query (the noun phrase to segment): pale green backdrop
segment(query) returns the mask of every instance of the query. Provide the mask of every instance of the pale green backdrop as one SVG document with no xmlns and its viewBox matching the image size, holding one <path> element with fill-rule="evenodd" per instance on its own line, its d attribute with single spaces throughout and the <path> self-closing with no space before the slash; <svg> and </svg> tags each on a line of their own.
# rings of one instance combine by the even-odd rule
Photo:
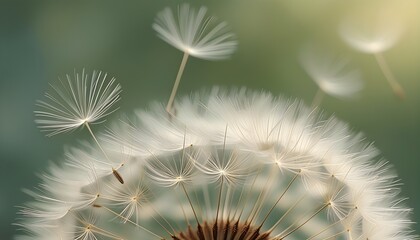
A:
<svg viewBox="0 0 420 240">
<path fill-rule="evenodd" d="M 272 0 L 224 0 L 202 1 L 191 1 L 194 6 L 207 5 L 210 12 L 229 23 L 239 42 L 239 48 L 230 60 L 213 62 L 195 59 L 189 61 L 179 91 L 180 95 L 214 85 L 229 86 L 246 86 L 252 89 L 261 89 L 295 98 L 301 98 L 309 104 L 316 91 L 316 86 L 300 67 L 297 58 L 300 47 L 305 43 L 314 41 L 328 47 L 334 52 L 348 56 L 354 68 L 360 69 L 366 86 L 359 99 L 352 101 L 345 101 L 327 97 L 322 105 L 327 114 L 333 114 L 350 123 L 356 131 L 362 131 L 382 152 L 384 157 L 395 166 L 396 171 L 402 180 L 402 194 L 408 198 L 407 204 L 414 209 L 413 220 L 420 222 L 420 125 L 420 4 L 416 1 L 398 0 L 394 1 Z M 175 6 L 185 1 L 171 0 L 146 0 L 48 1 L 0 0 L 0 7 L 0 174 L 0 239 L 11 239 L 18 227 L 11 225 L 15 221 L 17 209 L 29 198 L 22 192 L 23 188 L 33 189 L 39 181 L 36 176 L 46 169 L 49 161 L 59 162 L 65 146 L 87 137 L 81 132 L 47 138 L 35 128 L 33 112 L 36 99 L 41 98 L 49 83 L 58 77 L 84 67 L 88 70 L 98 69 L 103 70 L 116 77 L 123 87 L 121 110 L 111 118 L 116 119 L 119 114 L 132 112 L 136 108 L 146 107 L 150 101 L 167 101 L 182 53 L 157 38 L 151 27 L 156 13 L 166 6 Z M 356 13 L 362 8 L 375 13 L 376 7 L 385 4 L 394 4 L 396 16 L 404 17 L 405 28 L 404 33 L 396 45 L 384 54 L 392 70 L 408 93 L 405 101 L 400 101 L 393 96 L 372 56 L 351 49 L 340 38 L 337 31 L 340 20 L 345 16 Z"/>
</svg>

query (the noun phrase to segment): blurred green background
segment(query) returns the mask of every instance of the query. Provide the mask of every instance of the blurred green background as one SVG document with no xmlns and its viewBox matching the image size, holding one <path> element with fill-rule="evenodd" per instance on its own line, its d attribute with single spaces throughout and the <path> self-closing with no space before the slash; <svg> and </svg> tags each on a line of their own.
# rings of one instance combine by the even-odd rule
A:
<svg viewBox="0 0 420 240">
<path fill-rule="evenodd" d="M 228 86 L 246 86 L 251 89 L 266 90 L 270 92 L 304 100 L 309 104 L 317 90 L 316 85 L 302 69 L 298 61 L 298 53 L 302 45 L 308 42 L 320 43 L 335 52 L 350 57 L 353 67 L 362 71 L 365 87 L 359 99 L 347 101 L 326 97 L 322 104 L 327 114 L 333 114 L 350 124 L 356 132 L 361 131 L 382 151 L 384 157 L 393 164 L 402 181 L 402 194 L 409 199 L 405 202 L 414 209 L 413 221 L 420 222 L 420 93 L 420 2 L 415 0 L 373 1 L 291 0 L 227 0 L 198 1 L 190 1 L 196 7 L 203 5 L 209 6 L 209 12 L 228 22 L 239 41 L 239 48 L 230 60 L 212 62 L 191 58 L 187 65 L 179 91 L 179 95 L 215 85 Z M 28 200 L 22 189 L 33 189 L 39 182 L 37 175 L 47 168 L 49 161 L 60 161 L 64 147 L 88 137 L 80 131 L 69 134 L 47 138 L 35 127 L 33 113 L 36 100 L 41 98 L 48 85 L 64 74 L 85 68 L 89 71 L 96 69 L 103 70 L 116 77 L 123 87 L 121 108 L 110 120 L 118 118 L 118 114 L 130 113 L 136 108 L 146 107 L 152 101 L 167 101 L 181 59 L 182 53 L 157 38 L 151 27 L 156 13 L 166 6 L 175 6 L 186 1 L 170 0 L 31 1 L 17 0 L 0 0 L 0 151 L 1 155 L 0 182 L 0 239 L 11 239 L 17 228 L 14 224 L 18 207 Z M 391 8 L 396 21 L 402 20 L 405 26 L 404 33 L 395 46 L 384 53 L 390 67 L 406 91 L 407 97 L 403 102 L 393 95 L 372 55 L 357 52 L 345 44 L 338 35 L 339 22 L 345 16 L 357 14 L 361 11 L 374 14 L 381 7 Z M 416 232 L 420 230 L 417 223 Z"/>
</svg>

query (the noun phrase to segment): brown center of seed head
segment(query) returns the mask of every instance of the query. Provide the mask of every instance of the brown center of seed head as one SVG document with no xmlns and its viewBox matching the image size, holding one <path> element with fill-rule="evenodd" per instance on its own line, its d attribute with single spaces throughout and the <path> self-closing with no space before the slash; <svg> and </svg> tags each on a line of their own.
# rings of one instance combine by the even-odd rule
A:
<svg viewBox="0 0 420 240">
<path fill-rule="evenodd" d="M 173 240 L 269 240 L 270 232 L 260 232 L 260 226 L 254 226 L 247 223 L 240 222 L 237 220 L 218 220 L 220 221 L 205 222 L 198 224 L 198 226 L 194 228 L 190 226 L 183 232 L 181 232 L 172 237 Z"/>
</svg>

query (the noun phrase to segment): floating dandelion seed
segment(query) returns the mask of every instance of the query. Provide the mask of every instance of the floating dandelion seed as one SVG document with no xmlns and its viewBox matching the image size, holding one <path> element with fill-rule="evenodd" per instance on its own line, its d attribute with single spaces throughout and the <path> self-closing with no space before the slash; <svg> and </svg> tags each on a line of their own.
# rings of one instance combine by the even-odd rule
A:
<svg viewBox="0 0 420 240">
<path fill-rule="evenodd" d="M 373 20 L 371 19 L 360 22 L 360 18 L 359 20 L 349 18 L 342 21 L 339 30 L 340 35 L 345 42 L 355 49 L 369 54 L 373 54 L 381 70 L 393 91 L 395 95 L 401 99 L 405 98 L 405 91 L 395 77 L 387 63 L 382 53 L 394 46 L 400 38 L 402 34 L 402 24 L 398 22 L 395 18 L 389 19 L 389 16 L 378 16 L 378 18 Z"/>
<path fill-rule="evenodd" d="M 90 79 L 83 69 L 81 74 L 75 72 L 73 78 L 67 74 L 65 80 L 59 79 L 59 83 L 51 86 L 53 91 L 45 93 L 46 101 L 38 101 L 39 110 L 35 111 L 36 122 L 41 130 L 48 132 L 47 136 L 52 136 L 61 133 L 70 131 L 86 124 L 97 123 L 116 110 L 113 106 L 120 98 L 121 88 L 119 84 L 115 84 L 115 77 L 108 81 L 106 73 L 94 71 Z"/>
<path fill-rule="evenodd" d="M 345 99 L 353 98 L 362 90 L 363 86 L 360 73 L 358 70 L 348 70 L 348 61 L 342 58 L 335 56 L 327 51 L 313 45 L 308 45 L 301 49 L 300 60 L 301 65 L 306 72 L 314 81 L 320 89 L 314 98 L 312 105 L 314 107 L 320 105 L 323 97 L 323 93 L 339 98 L 347 98 Z"/>
<path fill-rule="evenodd" d="M 339 32 L 341 36 L 349 45 L 358 50 L 367 53 L 374 54 L 384 52 L 394 46 L 400 38 L 402 33 L 401 26 L 397 24 L 394 19 L 391 21 L 382 19 L 382 22 L 378 21 L 376 23 L 377 25 L 368 30 L 363 28 L 361 25 L 349 19 L 347 19 L 342 22 L 340 27 Z"/>
<path fill-rule="evenodd" d="M 38 101 L 38 106 L 40 110 L 35 111 L 36 122 L 41 130 L 49 132 L 46 136 L 52 136 L 61 133 L 68 132 L 82 126 L 86 127 L 90 134 L 109 162 L 111 161 L 105 152 L 91 129 L 90 124 L 100 123 L 107 116 L 118 109 L 112 106 L 120 100 L 121 85 L 115 83 L 115 77 L 109 80 L 106 73 L 94 71 L 90 79 L 83 69 L 81 74 L 75 72 L 73 78 L 66 74 L 66 80 L 59 79 L 59 83 L 55 85 L 51 85 L 53 91 L 45 93 L 46 101 Z M 123 184 L 124 181 L 120 174 L 113 168 L 111 168 L 114 176 Z"/>
<path fill-rule="evenodd" d="M 332 117 L 326 119 L 314 110 L 305 106 L 301 102 L 274 97 L 267 93 L 250 92 L 244 89 L 227 92 L 216 88 L 208 93 L 201 93 L 187 97 L 175 103 L 178 110 L 176 118 L 168 119 L 164 105 L 156 106 L 147 111 L 139 111 L 131 119 L 129 127 L 118 127 L 104 135 L 119 134 L 108 141 L 121 145 L 131 142 L 129 148 L 137 149 L 130 153 L 124 169 L 126 184 L 122 185 L 113 183 L 111 175 L 103 173 L 104 163 L 100 162 L 101 152 L 90 149 L 85 150 L 75 149 L 62 165 L 50 167 L 49 174 L 44 175 L 40 190 L 32 194 L 35 199 L 21 210 L 23 218 L 19 223 L 29 234 L 16 239 L 139 239 L 205 240 L 244 239 L 250 240 L 289 239 L 416 239 L 411 232 L 410 209 L 403 206 L 399 193 L 398 182 L 386 163 L 378 155 L 378 151 L 361 136 L 352 134 L 346 124 Z"/>
<path fill-rule="evenodd" d="M 209 60 L 218 60 L 228 58 L 235 51 L 237 44 L 233 34 L 229 31 L 226 22 L 215 23 L 214 18 L 210 17 L 206 17 L 207 7 L 200 7 L 198 11 L 191 8 L 188 4 L 184 4 L 179 7 L 177 14 L 174 14 L 170 8 L 166 8 L 161 12 L 157 16 L 153 27 L 156 31 L 161 39 L 173 46 L 184 52 L 184 54 L 175 82 L 167 107 L 168 113 L 171 113 L 172 106 L 180 80 L 189 56 L 193 56 L 199 58 Z"/>
<path fill-rule="evenodd" d="M 166 8 L 157 15 L 153 28 L 157 31 L 159 37 L 171 45 L 188 54 L 195 57 L 208 60 L 216 60 L 229 58 L 231 54 L 235 51 L 237 44 L 236 40 L 234 40 L 234 34 L 231 33 L 225 22 L 216 23 L 214 17 L 206 17 L 207 9 L 206 7 L 200 7 L 198 11 L 192 8 L 188 4 L 184 4 L 179 7 L 178 13 L 174 15 L 174 14 L 170 8 Z"/>
</svg>

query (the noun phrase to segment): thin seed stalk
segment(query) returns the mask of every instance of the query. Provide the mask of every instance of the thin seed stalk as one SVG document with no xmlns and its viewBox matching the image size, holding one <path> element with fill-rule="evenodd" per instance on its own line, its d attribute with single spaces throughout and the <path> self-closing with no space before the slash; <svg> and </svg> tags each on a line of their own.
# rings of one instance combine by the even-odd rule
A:
<svg viewBox="0 0 420 240">
<path fill-rule="evenodd" d="M 405 92 L 401 85 L 400 84 L 396 79 L 394 75 L 390 69 L 385 59 L 381 53 L 375 53 L 374 56 L 381 70 L 389 84 L 394 93 L 398 98 L 403 99 L 405 98 Z"/>
<path fill-rule="evenodd" d="M 94 140 L 97 145 L 100 149 L 110 164 L 111 162 L 108 156 L 104 150 L 95 136 L 88 123 L 89 122 L 85 122 L 85 126 L 86 126 L 90 134 Z M 113 174 L 118 181 L 122 184 L 124 184 L 124 180 L 117 170 L 112 167 L 111 166 L 112 172 Z"/>
<path fill-rule="evenodd" d="M 170 112 L 172 111 L 173 104 L 177 91 L 180 81 L 188 59 L 189 55 L 187 52 L 184 52 L 184 53 L 179 70 L 178 71 L 174 85 L 168 102 L 166 107 L 166 111 L 170 114 L 172 115 L 174 113 Z"/>
<path fill-rule="evenodd" d="M 324 93 L 321 88 L 318 88 L 318 89 L 312 101 L 311 108 L 313 109 L 320 106 L 321 103 L 323 99 L 325 94 Z"/>
</svg>

